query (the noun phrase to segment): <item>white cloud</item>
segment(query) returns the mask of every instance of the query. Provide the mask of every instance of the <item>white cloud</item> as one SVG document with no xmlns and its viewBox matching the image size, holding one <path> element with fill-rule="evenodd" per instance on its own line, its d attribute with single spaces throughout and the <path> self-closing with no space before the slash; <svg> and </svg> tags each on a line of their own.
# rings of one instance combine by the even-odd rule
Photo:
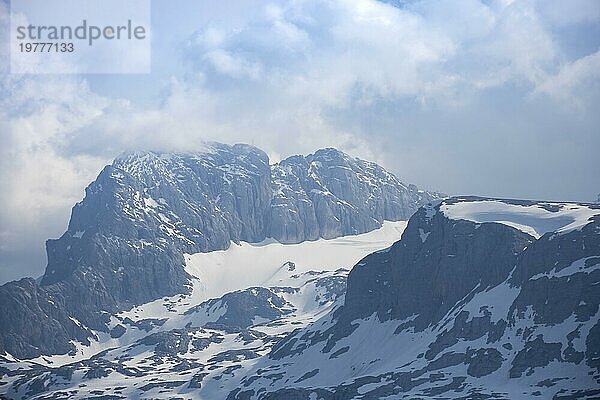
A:
<svg viewBox="0 0 600 400">
<path fill-rule="evenodd" d="M 256 79 L 260 78 L 261 72 L 261 67 L 258 63 L 246 61 L 241 57 L 234 55 L 227 51 L 222 49 L 217 49 L 207 52 L 204 56 L 218 72 L 236 78 L 242 78 L 247 77 L 252 79 Z"/>
<path fill-rule="evenodd" d="M 534 94 L 538 96 L 546 94 L 562 101 L 562 103 L 580 108 L 590 103 L 581 98 L 582 94 L 589 93 L 591 88 L 595 88 L 595 94 L 600 90 L 600 50 L 594 53 L 564 64 L 555 75 L 550 76 L 536 87 Z"/>
<path fill-rule="evenodd" d="M 52 78 L 36 79 L 11 77 L 4 82 L 4 88 L 11 90 L 2 101 L 0 116 L 0 140 L 2 144 L 0 152 L 0 186 L 4 189 L 0 201 L 0 233 L 3 243 L 0 253 L 0 275 L 13 278 L 25 274 L 39 274 L 43 266 L 43 244 L 46 239 L 59 236 L 66 226 L 71 206 L 82 198 L 84 187 L 93 179 L 107 159 L 99 156 L 71 153 L 65 148 L 72 137 L 95 121 L 102 113 L 106 101 L 92 94 L 84 83 L 68 79 Z M 7 265 L 6 257 L 11 258 L 13 264 Z M 15 254 L 22 254 L 15 260 L 10 257 Z"/>
</svg>

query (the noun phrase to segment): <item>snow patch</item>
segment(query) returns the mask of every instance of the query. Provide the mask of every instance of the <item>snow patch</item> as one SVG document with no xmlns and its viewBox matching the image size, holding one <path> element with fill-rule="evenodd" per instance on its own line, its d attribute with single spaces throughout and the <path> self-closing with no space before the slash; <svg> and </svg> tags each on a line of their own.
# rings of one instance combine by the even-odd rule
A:
<svg viewBox="0 0 600 400">
<path fill-rule="evenodd" d="M 419 228 L 419 232 L 420 238 L 423 244 L 426 241 L 428 237 L 431 232 L 426 232 L 421 228 Z"/>
<path fill-rule="evenodd" d="M 574 203 L 539 203 L 527 206 L 509 203 L 499 200 L 483 200 L 479 201 L 464 201 L 450 204 L 444 203 L 440 206 L 440 210 L 446 217 L 456 220 L 466 220 L 478 223 L 495 222 L 516 228 L 535 237 L 536 239 L 549 232 L 565 233 L 582 228 L 590 222 L 590 218 L 600 214 L 600 209 L 594 209 L 587 206 Z M 549 207 L 558 209 L 550 211 Z"/>
<path fill-rule="evenodd" d="M 360 235 L 342 237 L 329 240 L 321 239 L 314 241 L 286 245 L 270 240 L 254 244 L 243 242 L 239 245 L 233 244 L 226 250 L 185 255 L 185 271 L 200 281 L 204 299 L 220 297 L 226 293 L 258 286 L 297 286 L 298 282 L 296 278 L 309 271 L 335 270 L 341 268 L 349 269 L 370 253 L 387 248 L 400 239 L 406 225 L 407 221 L 388 222 L 386 221 L 380 229 Z M 288 270 L 289 261 L 295 265 L 294 271 Z"/>
<path fill-rule="evenodd" d="M 594 264 L 586 266 L 586 261 L 589 259 L 596 259 L 599 257 L 588 257 L 577 260 L 567 267 L 564 268 L 557 271 L 556 268 L 546 273 L 541 273 L 533 276 L 529 280 L 535 280 L 539 279 L 543 277 L 552 278 L 557 278 L 570 276 L 582 272 L 588 274 L 596 270 L 600 269 L 600 260 Z"/>
<path fill-rule="evenodd" d="M 153 198 L 149 197 L 150 198 L 145 198 L 143 199 L 144 203 L 145 206 L 151 208 L 157 208 L 159 205 Z"/>
</svg>

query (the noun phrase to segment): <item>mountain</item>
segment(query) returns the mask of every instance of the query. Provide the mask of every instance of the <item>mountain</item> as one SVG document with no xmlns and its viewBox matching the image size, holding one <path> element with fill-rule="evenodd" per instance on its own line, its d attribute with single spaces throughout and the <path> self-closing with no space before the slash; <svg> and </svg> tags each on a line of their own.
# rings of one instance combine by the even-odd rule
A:
<svg viewBox="0 0 600 400">
<path fill-rule="evenodd" d="M 48 265 L 39 285 L 31 278 L 0 286 L 0 353 L 6 352 L 17 358 L 33 358 L 41 355 L 73 353 L 77 343 L 88 344 L 97 337 L 97 332 L 108 332 L 112 315 L 160 298 L 191 293 L 193 277 L 185 271 L 184 255 L 228 249 L 232 243 L 255 243 L 270 239 L 289 244 L 368 232 L 381 227 L 384 221 L 405 220 L 422 205 L 442 197 L 437 193 L 426 192 L 405 184 L 376 164 L 356 159 L 334 149 L 322 149 L 309 156 L 293 156 L 272 166 L 264 152 L 252 146 L 239 144 L 231 146 L 213 143 L 200 152 L 185 154 L 138 152 L 124 154 L 102 170 L 96 180 L 86 188 L 85 199 L 74 206 L 67 231 L 58 239 L 47 241 Z"/>
<path fill-rule="evenodd" d="M 423 206 L 407 222 L 385 222 L 380 228 L 364 234 L 286 244 L 271 240 L 255 243 L 242 242 L 221 250 L 184 255 L 184 272 L 190 276 L 189 292 L 161 298 L 109 316 L 109 332 L 96 332 L 89 345 L 78 343 L 76 354 L 39 357 L 30 361 L 4 356 L 0 371 L 5 394 L 11 398 L 77 398 L 354 399 L 406 398 L 485 399 L 586 399 L 600 396 L 600 205 L 462 197 Z"/>
<path fill-rule="evenodd" d="M 229 399 L 270 398 L 308 398 L 313 393 L 320 398 L 428 398 L 434 396 L 445 398 L 515 399 L 520 398 L 589 398 L 600 395 L 600 312 L 600 209 L 599 205 L 468 198 L 452 198 L 434 206 L 422 207 L 410 220 L 401 240 L 389 248 L 364 257 L 349 273 L 344 305 L 315 323 L 295 332 L 276 344 L 268 356 L 245 372 L 239 387 L 230 393 Z"/>
<path fill-rule="evenodd" d="M 251 146 L 213 144 L 195 154 L 131 153 L 118 157 L 86 190 L 85 199 L 74 207 L 68 229 L 61 238 L 47 242 L 49 265 L 39 285 L 31 278 L 0 286 L 0 397 L 47 399 L 51 398 L 318 399 L 442 398 L 447 399 L 586 399 L 600 397 L 600 204 L 461 197 L 446 198 L 403 184 L 378 165 L 353 158 L 331 148 L 306 156 L 294 156 L 271 166 L 265 153 Z"/>
</svg>

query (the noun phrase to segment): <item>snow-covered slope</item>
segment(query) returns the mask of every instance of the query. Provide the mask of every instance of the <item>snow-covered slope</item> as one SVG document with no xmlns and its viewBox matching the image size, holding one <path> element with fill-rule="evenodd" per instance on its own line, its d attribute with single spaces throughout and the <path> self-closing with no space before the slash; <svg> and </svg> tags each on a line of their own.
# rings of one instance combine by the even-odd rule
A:
<svg viewBox="0 0 600 400">
<path fill-rule="evenodd" d="M 472 221 L 477 223 L 492 222 L 501 223 L 516 228 L 537 238 L 548 232 L 565 233 L 575 229 L 579 229 L 589 223 L 591 217 L 598 215 L 598 209 L 593 205 L 587 205 L 575 203 L 559 203 L 485 199 L 475 200 L 468 198 L 456 198 L 446 201 L 440 209 L 443 214 L 451 219 L 460 219 Z"/>
<path fill-rule="evenodd" d="M 296 284 L 299 276 L 311 271 L 349 269 L 365 256 L 376 250 L 388 247 L 399 238 L 406 225 L 406 220 L 396 222 L 384 222 L 382 228 L 368 233 L 327 240 L 319 240 L 287 245 L 271 240 L 253 244 L 243 242 L 238 245 L 232 245 L 226 250 L 186 255 L 186 272 L 195 277 L 205 298 L 219 297 L 226 293 L 253 286 L 269 287 Z"/>
<path fill-rule="evenodd" d="M 401 237 L 407 222 L 385 222 L 382 228 L 365 234 L 287 245 L 271 241 L 253 244 L 243 242 L 221 251 L 185 255 L 185 270 L 192 276 L 189 293 L 159 299 L 111 316 L 110 333 L 96 332 L 97 337 L 88 347 L 77 343 L 77 353 L 70 355 L 44 356 L 28 361 L 17 361 L 11 356 L 4 357 L 1 371 L 5 374 L 1 380 L 8 395 L 17 398 L 56 398 L 67 394 L 72 398 L 91 398 L 102 395 L 155 398 L 172 398 L 175 392 L 185 398 L 224 398 L 243 372 L 268 353 L 274 344 L 295 329 L 315 322 L 341 303 L 346 287 L 346 277 L 351 267 L 368 254 L 389 247 Z"/>
</svg>

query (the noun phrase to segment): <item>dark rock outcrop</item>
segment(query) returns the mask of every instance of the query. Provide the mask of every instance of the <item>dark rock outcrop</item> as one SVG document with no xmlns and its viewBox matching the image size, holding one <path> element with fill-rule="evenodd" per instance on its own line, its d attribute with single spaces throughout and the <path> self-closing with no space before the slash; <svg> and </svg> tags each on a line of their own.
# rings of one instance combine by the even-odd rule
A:
<svg viewBox="0 0 600 400">
<path fill-rule="evenodd" d="M 197 313 L 206 315 L 210 318 L 210 313 L 219 313 L 218 319 L 205 325 L 208 327 L 213 327 L 230 332 L 240 331 L 254 325 L 259 321 L 270 321 L 278 318 L 295 310 L 295 308 L 282 297 L 275 293 L 271 289 L 260 287 L 256 287 L 228 293 L 219 298 L 208 300 L 188 310 L 185 314 L 190 315 Z"/>
<path fill-rule="evenodd" d="M 88 330 L 71 318 L 65 309 L 61 298 L 53 297 L 51 293 L 42 289 L 30 278 L 25 278 L 20 280 L 0 286 L 0 326 L 2 330 L 0 337 L 0 349 L 10 349 L 11 353 L 20 355 L 24 357 L 37 357 L 40 353 L 39 347 L 53 353 L 66 353 L 72 349 L 68 342 L 74 339 L 89 344 L 87 337 L 91 334 Z"/>
<path fill-rule="evenodd" d="M 413 323 L 416 329 L 422 329 L 437 322 L 453 307 L 476 287 L 480 290 L 495 286 L 506 280 L 517 261 L 517 255 L 535 238 L 514 228 L 499 224 L 479 224 L 463 220 L 448 220 L 441 212 L 429 216 L 427 208 L 422 208 L 410 220 L 401 240 L 389 249 L 367 256 L 352 270 L 348 278 L 348 289 L 343 312 L 339 320 L 348 321 L 369 316 L 375 311 L 380 320 L 403 319 L 416 315 Z"/>
</svg>

